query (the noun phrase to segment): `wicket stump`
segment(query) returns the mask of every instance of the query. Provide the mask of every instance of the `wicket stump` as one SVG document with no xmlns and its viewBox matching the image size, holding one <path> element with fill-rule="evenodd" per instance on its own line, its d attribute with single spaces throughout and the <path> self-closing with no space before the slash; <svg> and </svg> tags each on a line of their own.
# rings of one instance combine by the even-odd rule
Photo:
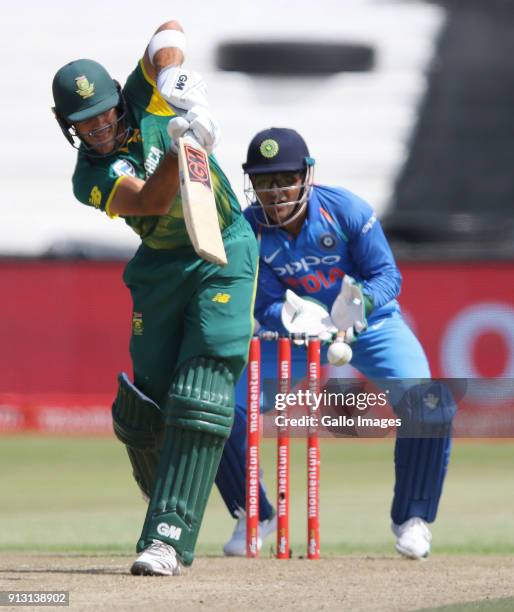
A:
<svg viewBox="0 0 514 612">
<path fill-rule="evenodd" d="M 289 393 L 291 377 L 291 338 L 298 339 L 301 335 L 281 336 L 272 332 L 266 332 L 251 339 L 248 366 L 247 415 L 246 495 L 246 557 L 258 557 L 259 495 L 260 402 L 261 390 L 261 357 L 260 344 L 261 340 L 277 340 L 277 371 L 278 389 L 280 393 Z M 289 492 L 290 458 L 290 440 L 287 426 L 277 428 L 277 559 L 290 559 L 289 530 L 290 497 Z M 319 510 L 320 449 L 318 435 L 315 427 L 309 427 L 307 439 L 307 555 L 309 559 L 318 559 L 320 555 Z M 320 392 L 320 342 L 318 338 L 304 338 L 307 342 L 307 377 L 309 390 L 315 393 Z M 313 413 L 314 407 L 309 405 L 309 416 Z M 287 417 L 287 408 L 281 413 Z"/>
</svg>

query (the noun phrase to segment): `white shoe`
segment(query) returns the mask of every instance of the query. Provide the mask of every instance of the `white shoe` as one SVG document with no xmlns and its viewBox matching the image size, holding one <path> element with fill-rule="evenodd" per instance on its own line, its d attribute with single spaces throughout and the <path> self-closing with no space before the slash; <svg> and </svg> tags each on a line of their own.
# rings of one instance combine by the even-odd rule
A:
<svg viewBox="0 0 514 612">
<path fill-rule="evenodd" d="M 224 545 L 223 549 L 225 556 L 246 556 L 246 514 L 242 509 L 236 512 L 238 518 L 233 533 L 229 541 Z M 265 520 L 259 522 L 258 531 L 258 537 L 257 546 L 260 551 L 264 539 L 270 534 L 276 531 L 277 527 L 276 513 L 271 519 Z"/>
<path fill-rule="evenodd" d="M 429 555 L 432 537 L 432 535 L 425 521 L 418 517 L 412 517 L 400 525 L 392 523 L 391 528 L 397 539 L 395 547 L 400 554 L 412 559 L 425 559 Z"/>
<path fill-rule="evenodd" d="M 159 540 L 153 540 L 153 543 L 143 551 L 133 564 L 131 570 L 132 575 L 159 576 L 179 576 L 181 572 L 180 565 L 173 547 Z"/>
</svg>

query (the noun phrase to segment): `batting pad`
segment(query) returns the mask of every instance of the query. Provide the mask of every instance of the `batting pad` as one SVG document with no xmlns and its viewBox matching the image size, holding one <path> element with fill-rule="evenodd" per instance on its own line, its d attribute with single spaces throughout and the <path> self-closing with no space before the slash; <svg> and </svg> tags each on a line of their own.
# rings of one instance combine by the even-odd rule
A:
<svg viewBox="0 0 514 612">
<path fill-rule="evenodd" d="M 428 522 L 433 522 L 435 519 L 449 462 L 451 446 L 451 426 L 457 407 L 450 389 L 441 381 L 429 381 L 410 388 L 395 408 L 396 414 L 402 418 L 402 426 L 398 429 L 395 450 L 395 468 L 396 480 L 391 515 L 393 522 L 398 525 L 413 517 L 419 517 Z"/>
<path fill-rule="evenodd" d="M 142 551 L 155 539 L 168 543 L 174 548 L 180 561 L 186 566 L 192 564 L 196 542 L 206 506 L 222 454 L 225 441 L 228 437 L 232 426 L 234 410 L 234 380 L 231 372 L 224 363 L 214 359 L 200 357 L 191 360 L 182 365 L 176 374 L 165 405 L 165 434 L 155 483 L 137 550 Z"/>
<path fill-rule="evenodd" d="M 122 372 L 118 377 L 118 393 L 112 407 L 113 429 L 117 438 L 125 444 L 133 470 L 134 477 L 144 495 L 149 498 L 153 489 L 159 458 L 158 441 L 161 436 L 164 425 L 163 416 L 156 403 L 146 396 L 130 382 L 126 374 Z"/>
</svg>

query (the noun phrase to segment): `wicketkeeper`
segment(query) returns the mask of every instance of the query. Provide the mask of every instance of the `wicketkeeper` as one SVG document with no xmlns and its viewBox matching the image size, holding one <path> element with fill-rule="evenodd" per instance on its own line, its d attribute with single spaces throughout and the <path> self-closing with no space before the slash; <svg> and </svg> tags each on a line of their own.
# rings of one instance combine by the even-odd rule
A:
<svg viewBox="0 0 514 612">
<path fill-rule="evenodd" d="M 435 520 L 450 455 L 450 429 L 455 406 L 451 395 L 443 385 L 430 381 L 430 369 L 421 345 L 404 320 L 397 299 L 401 284 L 401 276 L 375 213 L 367 203 L 346 189 L 318 185 L 313 182 L 314 162 L 302 137 L 292 129 L 271 128 L 259 132 L 251 141 L 243 168 L 246 175 L 249 207 L 244 214 L 251 223 L 260 245 L 260 258 L 255 317 L 264 328 L 282 333 L 295 332 L 317 335 L 324 331 L 342 330 L 353 351 L 352 366 L 368 378 L 375 380 L 395 379 L 393 405 L 403 422 L 398 432 L 394 456 L 396 477 L 391 515 L 397 550 L 404 556 L 415 559 L 426 557 L 430 552 L 431 534 L 427 525 Z M 262 347 L 263 377 L 276 378 L 275 348 L 265 342 Z M 305 353 L 297 348 L 293 353 L 293 379 L 305 376 Z M 233 536 L 240 554 L 244 554 L 245 533 L 242 528 Z M 246 385 L 243 377 L 237 388 L 238 405 L 246 402 Z M 244 431 L 244 411 L 236 411 L 235 431 Z M 244 506 L 244 479 L 239 487 L 235 503 Z M 272 513 L 268 502 L 261 513 L 261 520 Z M 328 363 L 326 350 L 322 355 L 323 363 Z M 244 445 L 239 441 L 240 452 L 244 454 Z M 421 378 L 429 385 L 416 384 Z"/>
</svg>

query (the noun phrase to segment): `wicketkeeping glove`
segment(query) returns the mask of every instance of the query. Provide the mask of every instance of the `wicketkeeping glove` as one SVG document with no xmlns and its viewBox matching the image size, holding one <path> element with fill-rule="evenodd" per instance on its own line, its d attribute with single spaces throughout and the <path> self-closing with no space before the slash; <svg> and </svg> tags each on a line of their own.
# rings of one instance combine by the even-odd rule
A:
<svg viewBox="0 0 514 612">
<path fill-rule="evenodd" d="M 360 288 L 350 276 L 345 275 L 342 284 L 340 292 L 337 297 L 332 306 L 330 315 L 337 328 L 345 331 L 345 342 L 350 343 L 354 341 L 367 327 L 365 307 L 365 299 Z"/>
<path fill-rule="evenodd" d="M 318 336 L 321 340 L 330 338 L 338 329 L 334 326 L 330 316 L 326 309 L 321 304 L 300 297 L 290 290 L 286 290 L 286 300 L 282 306 L 281 315 L 282 323 L 288 332 L 293 333 L 301 333 L 311 336 Z"/>
</svg>

